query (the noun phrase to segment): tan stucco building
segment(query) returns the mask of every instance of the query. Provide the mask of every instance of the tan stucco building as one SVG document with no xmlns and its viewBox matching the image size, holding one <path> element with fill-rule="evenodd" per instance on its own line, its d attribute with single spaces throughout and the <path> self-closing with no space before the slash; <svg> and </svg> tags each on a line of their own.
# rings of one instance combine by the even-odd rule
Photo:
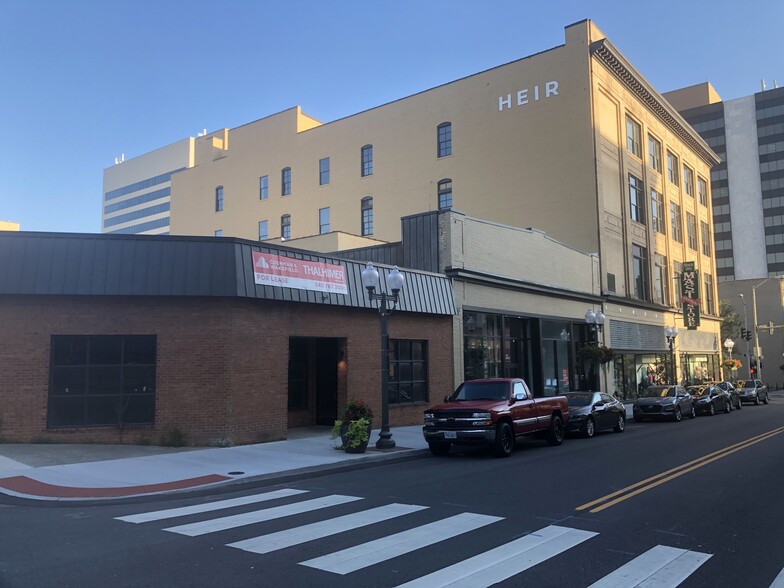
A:
<svg viewBox="0 0 784 588">
<path fill-rule="evenodd" d="M 264 240 L 288 240 L 338 232 L 355 236 L 336 248 L 351 248 L 401 240 L 401 217 L 451 207 L 474 218 L 516 227 L 532 227 L 579 252 L 598 255 L 594 286 L 607 319 L 603 341 L 621 354 L 606 384 L 629 396 L 652 369 L 661 375 L 671 357 L 663 327 L 677 325 L 681 329 L 673 349 L 683 379 L 693 379 L 696 374 L 713 375 L 720 351 L 709 181 L 711 167 L 720 159 L 589 19 L 566 27 L 564 45 L 329 123 L 322 123 L 295 107 L 233 129 L 224 129 L 195 138 L 193 166 L 171 175 L 171 233 L 232 236 Z M 694 262 L 701 291 L 701 326 L 687 331 L 680 313 L 680 276 L 684 262 Z M 310 249 L 319 249 L 319 239 L 304 239 Z M 334 251 L 337 236 L 320 251 Z M 552 260 L 539 259 L 542 268 L 552 267 Z"/>
</svg>

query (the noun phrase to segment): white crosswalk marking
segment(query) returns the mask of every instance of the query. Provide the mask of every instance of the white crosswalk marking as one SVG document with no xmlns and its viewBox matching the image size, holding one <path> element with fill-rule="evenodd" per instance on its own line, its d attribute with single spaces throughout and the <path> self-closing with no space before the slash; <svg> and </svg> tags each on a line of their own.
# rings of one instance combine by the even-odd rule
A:
<svg viewBox="0 0 784 588">
<path fill-rule="evenodd" d="M 589 588 L 673 588 L 677 586 L 687 578 L 712 555 L 659 545 L 651 549 L 590 586 Z"/>
<path fill-rule="evenodd" d="M 782 569 L 782 570 L 771 585 L 770 588 L 784 588 L 784 569 Z"/>
<path fill-rule="evenodd" d="M 343 575 L 387 560 L 479 528 L 503 519 L 502 518 L 470 513 L 463 513 L 383 538 L 300 563 L 303 565 Z"/>
<path fill-rule="evenodd" d="M 307 512 L 360 500 L 360 497 L 333 495 L 320 498 L 272 508 L 256 511 L 168 528 L 163 530 L 190 536 L 198 536 L 210 533 L 252 524 Z"/>
<path fill-rule="evenodd" d="M 322 538 L 408 514 L 428 508 L 424 506 L 397 504 L 388 505 L 303 526 L 229 544 L 228 546 L 259 554 L 267 553 L 292 546 Z"/>
<path fill-rule="evenodd" d="M 142 523 L 219 510 L 228 508 L 278 499 L 308 492 L 304 490 L 282 489 L 261 494 L 254 495 L 178 508 L 150 512 L 120 517 L 115 519 L 131 523 Z"/>
<path fill-rule="evenodd" d="M 402 585 L 397 588 L 438 588 L 443 587 L 482 588 L 501 582 L 597 535 L 596 533 L 552 525 L 501 546 Z"/>
</svg>

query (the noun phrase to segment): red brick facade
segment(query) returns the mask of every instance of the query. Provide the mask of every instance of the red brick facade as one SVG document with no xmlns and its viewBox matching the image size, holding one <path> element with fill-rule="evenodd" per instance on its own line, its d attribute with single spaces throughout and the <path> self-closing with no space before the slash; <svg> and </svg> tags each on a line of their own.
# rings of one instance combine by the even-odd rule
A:
<svg viewBox="0 0 784 588">
<path fill-rule="evenodd" d="M 316 390 L 308 391 L 309 410 L 288 411 L 288 366 L 289 336 L 341 338 L 342 359 L 338 364 L 338 415 L 350 397 L 365 399 L 376 413 L 375 427 L 380 426 L 380 346 L 379 315 L 373 310 L 277 301 L 211 297 L 86 297 L 50 296 L 4 296 L 0 298 L 0 436 L 8 441 L 28 442 L 40 439 L 78 443 L 159 442 L 162 436 L 181 429 L 190 444 L 203 445 L 228 441 L 239 444 L 285 439 L 289 428 L 314 424 Z M 113 335 L 153 334 L 157 336 L 157 360 L 155 425 L 127 427 L 121 432 L 117 426 L 47 429 L 47 412 L 51 335 Z M 392 339 L 427 339 L 429 400 L 436 401 L 452 390 L 452 317 L 396 312 L 389 317 L 389 334 Z M 390 404 L 390 425 L 420 424 L 426 402 L 403 406 Z"/>
</svg>

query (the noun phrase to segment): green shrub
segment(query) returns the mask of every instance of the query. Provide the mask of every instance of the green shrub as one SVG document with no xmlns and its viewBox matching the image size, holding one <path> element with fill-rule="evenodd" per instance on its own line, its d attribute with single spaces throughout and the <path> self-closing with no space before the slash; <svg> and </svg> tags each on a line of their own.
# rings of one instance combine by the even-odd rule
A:
<svg viewBox="0 0 784 588">
<path fill-rule="evenodd" d="M 187 445 L 187 436 L 184 431 L 178 427 L 174 427 L 162 435 L 160 441 L 160 446 L 173 447 L 183 447 Z"/>
</svg>

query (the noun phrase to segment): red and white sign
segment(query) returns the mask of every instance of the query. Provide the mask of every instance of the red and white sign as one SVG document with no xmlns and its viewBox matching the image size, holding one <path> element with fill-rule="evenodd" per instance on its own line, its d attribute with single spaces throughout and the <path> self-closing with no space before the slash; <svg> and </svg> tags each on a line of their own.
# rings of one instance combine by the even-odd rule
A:
<svg viewBox="0 0 784 588">
<path fill-rule="evenodd" d="M 273 254 L 253 252 L 254 278 L 256 284 L 343 294 L 348 294 L 345 270 L 342 266 L 296 259 Z"/>
</svg>

